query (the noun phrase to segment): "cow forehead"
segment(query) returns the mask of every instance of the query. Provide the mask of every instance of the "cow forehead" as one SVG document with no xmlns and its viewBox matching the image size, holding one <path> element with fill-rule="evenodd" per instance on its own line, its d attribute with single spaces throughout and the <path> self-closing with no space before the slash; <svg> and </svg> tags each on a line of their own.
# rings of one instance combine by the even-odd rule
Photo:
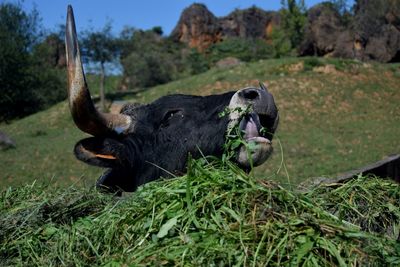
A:
<svg viewBox="0 0 400 267">
<path fill-rule="evenodd" d="M 188 95 L 170 95 L 162 97 L 152 103 L 152 105 L 156 106 L 167 107 L 176 107 L 189 108 L 196 107 L 203 108 L 209 106 L 220 106 L 228 104 L 232 96 L 236 92 L 228 92 L 228 93 L 217 95 L 200 96 Z"/>
<path fill-rule="evenodd" d="M 141 117 L 163 115 L 163 113 L 172 109 L 177 109 L 182 110 L 188 112 L 203 112 L 208 110 L 218 108 L 216 109 L 227 107 L 231 99 L 235 92 L 228 92 L 228 93 L 217 95 L 202 96 L 186 95 L 181 94 L 164 96 L 147 105 L 127 105 L 121 112 L 127 115 L 137 117 Z"/>
</svg>

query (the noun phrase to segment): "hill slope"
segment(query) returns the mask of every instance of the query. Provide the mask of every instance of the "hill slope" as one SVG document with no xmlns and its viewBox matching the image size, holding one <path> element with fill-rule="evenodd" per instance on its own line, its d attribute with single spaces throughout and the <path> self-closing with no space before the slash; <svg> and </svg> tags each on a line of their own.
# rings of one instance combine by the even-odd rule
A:
<svg viewBox="0 0 400 267">
<path fill-rule="evenodd" d="M 213 69 L 205 73 L 153 88 L 137 95 L 132 101 L 149 102 L 162 95 L 174 93 L 199 94 L 213 94 L 242 88 L 248 86 L 257 86 L 259 80 L 267 84 L 274 96 L 281 114 L 281 120 L 276 139 L 274 156 L 263 165 L 255 170 L 256 174 L 284 182 L 297 183 L 310 177 L 336 174 L 382 158 L 386 155 L 400 151 L 400 142 L 397 137 L 400 129 L 400 94 L 399 90 L 400 78 L 400 65 L 363 64 L 356 62 L 333 59 L 295 58 L 291 59 L 268 60 L 245 64 L 228 69 Z M 74 144 L 85 135 L 75 128 L 68 112 L 67 103 L 61 103 L 47 110 L 15 122 L 10 125 L 2 125 L 1 129 L 12 136 L 17 141 L 17 149 L 0 152 L 0 180 L 3 187 L 8 185 L 29 182 L 35 179 L 46 180 L 53 178 L 53 183 L 70 183 L 82 177 L 90 184 L 97 178 L 101 170 L 87 166 L 73 158 L 72 151 Z"/>
</svg>

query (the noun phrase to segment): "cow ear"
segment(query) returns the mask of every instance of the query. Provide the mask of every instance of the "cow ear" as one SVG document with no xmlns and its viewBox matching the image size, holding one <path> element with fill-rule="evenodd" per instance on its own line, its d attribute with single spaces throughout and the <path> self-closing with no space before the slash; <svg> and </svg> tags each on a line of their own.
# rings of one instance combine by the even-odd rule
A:
<svg viewBox="0 0 400 267">
<path fill-rule="evenodd" d="M 75 145 L 74 152 L 76 157 L 80 160 L 91 165 L 110 168 L 113 168 L 121 165 L 124 158 L 124 145 L 116 140 L 108 138 L 94 137 L 90 137 L 82 140 Z"/>
</svg>

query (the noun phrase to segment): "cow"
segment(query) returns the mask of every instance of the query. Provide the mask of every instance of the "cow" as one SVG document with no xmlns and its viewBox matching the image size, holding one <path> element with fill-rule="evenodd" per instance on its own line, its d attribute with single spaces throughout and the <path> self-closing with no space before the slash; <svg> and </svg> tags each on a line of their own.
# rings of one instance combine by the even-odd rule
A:
<svg viewBox="0 0 400 267">
<path fill-rule="evenodd" d="M 260 88 L 250 87 L 217 95 L 197 96 L 177 94 L 162 97 L 149 104 L 143 105 L 127 105 L 117 114 L 104 113 L 97 110 L 92 102 L 81 61 L 72 7 L 68 6 L 66 29 L 66 47 L 68 82 L 68 98 L 71 115 L 77 127 L 92 136 L 79 141 L 74 148 L 75 156 L 84 163 L 109 169 L 97 180 L 97 187 L 104 188 L 114 193 L 135 191 L 138 186 L 160 178 L 184 173 L 189 155 L 194 158 L 205 156 L 221 157 L 224 152 L 224 145 L 227 140 L 227 133 L 232 133 L 233 129 L 238 129 L 244 143 L 235 150 L 234 161 L 244 169 L 263 164 L 273 151 L 271 142 L 279 121 L 278 111 L 273 97 L 261 82 Z M 249 152 L 247 144 L 252 144 Z"/>
</svg>

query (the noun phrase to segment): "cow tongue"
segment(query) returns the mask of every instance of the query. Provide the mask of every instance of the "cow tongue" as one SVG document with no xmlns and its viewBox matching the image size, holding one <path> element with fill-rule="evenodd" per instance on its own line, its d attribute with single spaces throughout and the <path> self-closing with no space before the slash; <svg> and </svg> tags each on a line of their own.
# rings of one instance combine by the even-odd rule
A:
<svg viewBox="0 0 400 267">
<path fill-rule="evenodd" d="M 269 142 L 271 141 L 266 138 L 260 136 L 258 131 L 257 126 L 252 117 L 251 116 L 247 123 L 245 129 L 245 135 L 244 137 L 246 141 L 254 141 L 258 143 L 271 143 Z"/>
</svg>

